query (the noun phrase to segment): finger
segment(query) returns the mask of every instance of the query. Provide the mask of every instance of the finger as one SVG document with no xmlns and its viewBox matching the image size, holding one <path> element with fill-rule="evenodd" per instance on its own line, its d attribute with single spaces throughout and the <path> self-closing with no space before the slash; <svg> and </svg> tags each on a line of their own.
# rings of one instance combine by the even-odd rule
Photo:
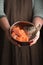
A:
<svg viewBox="0 0 43 65">
<path fill-rule="evenodd" d="M 16 46 L 21 47 L 21 45 L 19 44 Z"/>
<path fill-rule="evenodd" d="M 9 39 L 9 43 L 10 42 L 14 45 L 20 47 L 22 46 L 19 44 L 17 44 L 17 42 L 13 40 L 12 39 L 9 33 L 7 32 L 5 35 L 5 37 L 8 41 Z"/>
<path fill-rule="evenodd" d="M 10 38 L 11 43 L 15 45 L 16 46 L 20 47 L 22 46 L 15 41 Z"/>
</svg>

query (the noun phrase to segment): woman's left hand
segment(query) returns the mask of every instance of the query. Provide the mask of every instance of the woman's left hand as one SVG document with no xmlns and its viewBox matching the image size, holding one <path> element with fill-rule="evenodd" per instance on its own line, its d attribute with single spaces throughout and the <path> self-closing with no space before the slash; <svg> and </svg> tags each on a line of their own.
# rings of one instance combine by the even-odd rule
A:
<svg viewBox="0 0 43 65">
<path fill-rule="evenodd" d="M 35 45 L 38 40 L 40 36 L 40 31 L 38 31 L 34 39 L 33 38 L 31 43 L 30 41 L 30 46 L 34 45 L 34 43 Z"/>
</svg>

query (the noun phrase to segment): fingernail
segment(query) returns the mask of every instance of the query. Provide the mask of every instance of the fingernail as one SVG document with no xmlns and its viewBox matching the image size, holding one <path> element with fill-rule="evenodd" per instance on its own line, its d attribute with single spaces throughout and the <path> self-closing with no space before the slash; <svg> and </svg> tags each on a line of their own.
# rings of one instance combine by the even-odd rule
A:
<svg viewBox="0 0 43 65">
<path fill-rule="evenodd" d="M 20 47 L 22 46 L 18 44 L 18 47 Z"/>
</svg>

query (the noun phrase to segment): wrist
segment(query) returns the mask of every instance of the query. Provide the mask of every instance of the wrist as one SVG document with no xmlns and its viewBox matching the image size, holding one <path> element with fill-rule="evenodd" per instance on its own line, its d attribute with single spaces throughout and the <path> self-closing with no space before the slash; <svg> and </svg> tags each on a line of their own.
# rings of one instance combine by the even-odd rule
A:
<svg viewBox="0 0 43 65">
<path fill-rule="evenodd" d="M 2 17 L 1 19 L 0 17 L 0 27 L 6 32 L 8 29 L 9 31 L 10 25 L 7 18 L 6 17 Z"/>
<path fill-rule="evenodd" d="M 33 22 L 35 26 L 36 27 L 40 26 L 40 30 L 42 27 L 42 18 L 38 17 L 35 17 L 33 21 Z"/>
</svg>

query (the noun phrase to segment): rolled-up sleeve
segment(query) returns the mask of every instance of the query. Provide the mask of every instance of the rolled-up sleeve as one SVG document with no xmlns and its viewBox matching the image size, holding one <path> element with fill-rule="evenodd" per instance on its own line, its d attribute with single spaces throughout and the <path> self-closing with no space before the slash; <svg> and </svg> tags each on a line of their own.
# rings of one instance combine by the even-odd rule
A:
<svg viewBox="0 0 43 65">
<path fill-rule="evenodd" d="M 34 8 L 33 13 L 34 11 L 33 15 L 34 13 L 33 17 L 39 16 L 39 17 L 43 18 L 43 0 L 34 0 Z"/>
<path fill-rule="evenodd" d="M 6 16 L 4 12 L 4 0 L 0 0 L 0 18 L 4 16 Z"/>
</svg>

